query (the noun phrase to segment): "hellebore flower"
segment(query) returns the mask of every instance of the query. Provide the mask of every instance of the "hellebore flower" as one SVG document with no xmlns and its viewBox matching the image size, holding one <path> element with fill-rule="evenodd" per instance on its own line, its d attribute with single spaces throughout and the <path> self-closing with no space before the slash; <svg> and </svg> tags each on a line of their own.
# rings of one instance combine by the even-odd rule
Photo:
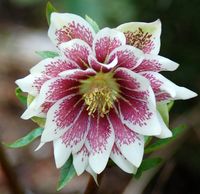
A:
<svg viewBox="0 0 200 194">
<path fill-rule="evenodd" d="M 174 71 L 178 66 L 178 64 L 168 59 L 158 55 L 160 47 L 161 24 L 159 20 L 151 23 L 144 23 L 134 22 L 123 24 L 114 29 L 105 28 L 96 33 L 90 25 L 82 18 L 76 15 L 64 13 L 65 14 L 53 13 L 48 34 L 51 40 L 56 46 L 59 53 L 58 57 L 45 59 L 32 68 L 29 75 L 22 79 L 17 80 L 16 83 L 23 91 L 34 97 L 34 99 L 22 116 L 23 119 L 28 119 L 34 116 L 40 117 L 46 119 L 43 133 L 40 140 L 42 144 L 53 141 L 55 160 L 58 168 L 64 165 L 72 153 L 74 167 L 78 175 L 82 174 L 86 170 L 94 174 L 99 174 L 104 170 L 110 157 L 121 169 L 128 173 L 135 173 L 142 161 L 144 150 L 144 136 L 156 136 L 160 138 L 166 138 L 171 136 L 172 134 L 163 121 L 161 116 L 157 110 L 157 103 L 166 103 L 172 100 L 181 99 L 188 99 L 197 95 L 188 89 L 176 85 L 167 79 L 158 72 L 163 71 Z"/>
</svg>

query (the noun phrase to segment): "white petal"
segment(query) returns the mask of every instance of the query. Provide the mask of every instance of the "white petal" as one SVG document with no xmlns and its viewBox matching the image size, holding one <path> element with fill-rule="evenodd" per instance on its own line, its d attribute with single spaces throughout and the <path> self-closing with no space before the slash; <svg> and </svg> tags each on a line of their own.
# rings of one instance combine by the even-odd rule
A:
<svg viewBox="0 0 200 194">
<path fill-rule="evenodd" d="M 40 143 L 36 148 L 34 151 L 37 151 L 41 149 L 45 144 L 45 143 L 40 142 Z"/>
<path fill-rule="evenodd" d="M 37 73 L 41 73 L 46 70 L 47 65 L 52 64 L 50 63 L 56 59 L 58 59 L 61 57 L 55 57 L 54 59 L 50 58 L 45 59 L 41 61 L 30 69 L 30 73 L 33 74 Z"/>
<path fill-rule="evenodd" d="M 144 57 L 144 59 L 140 65 L 135 69 L 133 70 L 136 72 L 152 71 L 156 72 L 165 71 L 173 71 L 177 69 L 179 65 L 179 64 L 175 62 L 170 60 L 170 59 L 157 55 L 153 54 L 145 54 Z"/>
<path fill-rule="evenodd" d="M 72 80 L 65 78 L 59 77 L 55 77 L 45 82 L 42 86 L 39 94 L 37 98 L 36 107 L 37 108 L 41 106 L 44 102 L 55 102 L 64 97 L 71 94 L 78 92 L 78 86 L 79 82 L 74 80 Z"/>
<path fill-rule="evenodd" d="M 160 42 L 161 28 L 161 24 L 160 20 L 156 20 L 156 21 L 151 23 L 137 22 L 132 22 L 123 24 L 117 27 L 117 29 L 123 32 L 125 33 L 127 44 L 134 46 L 140 49 L 145 53 L 158 54 L 160 49 Z"/>
<path fill-rule="evenodd" d="M 77 15 L 68 13 L 55 13 L 55 12 L 51 14 L 50 26 L 49 29 L 48 34 L 52 42 L 56 45 L 58 45 L 64 42 L 66 42 L 72 39 L 76 39 L 74 38 L 80 39 L 86 42 L 90 45 L 92 45 L 93 38 L 95 34 L 94 30 L 93 29 L 84 19 Z"/>
<path fill-rule="evenodd" d="M 198 95 L 194 92 L 184 87 L 182 87 L 178 86 L 160 74 L 156 72 L 147 71 L 145 72 L 141 72 L 140 74 L 147 78 L 151 83 L 151 85 L 153 89 L 157 99 L 157 101 L 166 101 L 179 99 L 183 99 L 183 100 L 195 97 Z M 166 97 L 162 97 L 162 94 L 166 94 Z"/>
<path fill-rule="evenodd" d="M 139 74 L 132 71 L 128 69 L 123 67 L 119 67 L 115 72 L 115 74 L 118 80 L 120 80 L 117 82 L 121 85 L 119 86 L 127 87 L 133 90 L 138 91 L 145 91 L 150 87 L 150 83 L 149 80 Z"/>
<path fill-rule="evenodd" d="M 97 175 L 92 169 L 89 165 L 86 170 L 90 175 L 91 173 L 91 175 L 94 179 L 98 187 L 99 183 L 98 185 Z"/>
<path fill-rule="evenodd" d="M 112 151 L 110 157 L 122 170 L 128 173 L 135 174 L 137 172 L 137 168 L 126 159 L 119 150 L 116 146 L 114 146 Z"/>
<path fill-rule="evenodd" d="M 34 81 L 40 77 L 41 77 L 41 74 L 29 74 L 29 75 L 21 79 L 16 80 L 15 82 L 20 88 L 23 92 L 26 92 L 30 94 L 31 95 L 36 96 L 38 93 L 38 91 L 36 87 L 34 87 Z"/>
<path fill-rule="evenodd" d="M 136 167 L 139 167 L 142 161 L 144 150 L 144 139 L 143 135 L 138 135 L 140 134 L 136 133 L 124 125 L 121 120 L 117 113 L 114 111 L 112 111 L 109 116 L 109 119 L 111 124 L 114 129 L 115 133 L 115 143 L 117 147 L 119 150 L 128 161 Z"/>
<path fill-rule="evenodd" d="M 62 167 L 68 159 L 71 153 L 71 149 L 70 148 L 65 146 L 65 144 L 63 143 L 61 138 L 58 139 L 53 141 L 54 152 L 54 156 L 57 169 L 58 168 Z"/>
<path fill-rule="evenodd" d="M 90 166 L 93 170 L 95 173 L 99 174 L 104 170 L 106 166 L 112 149 L 114 142 L 114 131 L 112 127 L 109 123 L 106 117 L 102 118 L 100 118 L 96 116 L 97 117 L 91 118 L 91 123 L 87 138 L 89 145 L 86 147 L 89 147 L 90 152 L 89 161 Z"/>
<path fill-rule="evenodd" d="M 107 28 L 105 28 L 101 30 L 96 34 L 93 44 L 93 51 L 95 51 L 96 57 L 99 62 L 104 63 L 108 63 L 107 58 L 112 51 L 116 48 L 120 46 L 125 45 L 126 41 L 126 39 L 123 33 L 113 29 Z"/>
<path fill-rule="evenodd" d="M 86 147 L 84 145 L 81 150 L 78 152 L 73 154 L 73 164 L 75 169 L 78 176 L 82 174 L 86 169 L 87 168 L 89 163 L 88 164 L 89 153 Z"/>
<path fill-rule="evenodd" d="M 67 42 L 65 42 L 59 45 L 59 49 L 60 49 L 62 55 L 71 60 L 75 62 L 80 68 L 85 69 L 88 67 L 88 56 L 93 53 L 92 52 L 91 47 L 85 42 L 79 39 L 74 39 Z"/>
<path fill-rule="evenodd" d="M 167 138 L 172 137 L 172 133 L 168 128 L 164 122 L 159 112 L 157 112 L 158 118 L 160 122 L 161 128 L 161 134 L 155 137 L 162 138 L 160 139 L 164 138 Z"/>
<path fill-rule="evenodd" d="M 41 107 L 37 107 L 37 103 L 38 97 L 36 97 L 28 106 L 26 110 L 22 115 L 21 118 L 25 120 L 30 119 L 30 118 L 35 116 L 45 118 L 46 116 L 46 114 L 42 112 L 42 111 Z"/>
<path fill-rule="evenodd" d="M 159 122 L 157 117 L 155 100 L 155 96 L 151 89 L 149 81 L 144 77 L 140 76 L 130 70 L 123 68 L 118 68 L 115 75 L 117 76 L 118 82 L 120 84 L 122 92 L 121 94 L 123 98 L 119 99 L 118 102 L 119 114 L 120 112 L 122 122 L 129 128 L 134 131 L 140 134 L 145 135 L 159 135 L 161 131 Z M 134 96 L 134 94 L 137 95 L 138 96 Z"/>
<path fill-rule="evenodd" d="M 89 56 L 88 60 L 91 67 L 96 71 L 103 71 L 101 72 L 107 71 L 111 69 L 117 65 L 118 64 L 118 60 L 116 56 L 112 61 L 107 64 L 102 63 L 98 62 L 96 58 L 92 55 L 89 55 Z"/>
<path fill-rule="evenodd" d="M 182 87 L 175 85 L 176 95 L 175 99 L 180 99 L 185 100 L 196 97 L 197 95 L 198 94 L 184 87 Z"/>
<path fill-rule="evenodd" d="M 118 66 L 120 67 L 124 67 L 128 69 L 132 70 L 138 66 L 142 61 L 144 59 L 144 55 L 142 51 L 132 46 L 128 45 L 123 45 L 119 47 L 118 47 L 111 52 L 108 58 L 109 63 L 112 60 L 117 57 L 118 59 Z"/>
<path fill-rule="evenodd" d="M 68 129 L 70 129 L 79 117 L 83 109 L 83 106 L 78 103 L 76 106 L 74 102 L 78 99 L 73 95 L 71 95 L 63 98 L 57 101 L 49 110 L 47 114 L 47 117 L 43 133 L 42 132 L 41 141 L 44 142 L 48 142 L 57 139 L 63 135 Z M 62 112 L 62 116 L 60 112 L 60 110 Z M 71 103 L 73 102 L 74 104 Z"/>
</svg>

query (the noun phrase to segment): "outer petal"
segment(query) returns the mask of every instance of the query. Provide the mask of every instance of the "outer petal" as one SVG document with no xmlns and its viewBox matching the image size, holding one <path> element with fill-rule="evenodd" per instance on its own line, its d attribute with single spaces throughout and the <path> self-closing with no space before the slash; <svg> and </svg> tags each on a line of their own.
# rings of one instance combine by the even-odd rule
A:
<svg viewBox="0 0 200 194">
<path fill-rule="evenodd" d="M 82 174 L 86 169 L 88 167 L 89 161 L 89 152 L 85 146 L 83 146 L 79 152 L 73 154 L 73 164 L 75 169 L 78 176 Z"/>
<path fill-rule="evenodd" d="M 62 136 L 62 140 L 64 143 L 66 147 L 70 147 L 72 151 L 72 153 L 75 153 L 79 151 L 83 146 L 85 142 L 88 132 L 90 125 L 90 116 L 89 118 L 88 113 L 85 109 L 85 111 L 82 111 L 79 117 L 74 123 L 71 128 L 66 131 Z"/>
<path fill-rule="evenodd" d="M 60 57 L 56 57 L 52 59 L 47 59 L 43 60 L 32 68 L 30 71 L 31 74 L 27 76 L 24 78 L 17 80 L 16 83 L 22 90 L 22 91 L 27 92 L 32 95 L 35 96 L 38 94 L 42 86 L 45 82 L 53 77 L 57 77 L 61 72 L 72 69 L 76 69 L 80 67 L 74 62 L 67 59 L 64 59 Z"/>
<path fill-rule="evenodd" d="M 161 132 L 160 124 L 157 117 L 155 108 L 151 100 L 146 101 L 141 101 L 127 97 L 126 100 L 121 100 L 118 104 L 121 117 L 122 121 L 127 127 L 136 132 L 143 135 L 159 135 Z"/>
<path fill-rule="evenodd" d="M 137 67 L 142 61 L 144 57 L 144 55 L 142 51 L 136 48 L 129 45 L 125 45 L 118 47 L 111 52 L 108 58 L 109 63 L 112 60 L 117 57 L 118 61 L 118 66 L 120 67 L 124 67 L 131 70 Z"/>
<path fill-rule="evenodd" d="M 68 159 L 71 153 L 71 151 L 70 147 L 66 147 L 61 138 L 58 139 L 53 141 L 54 152 L 54 156 L 57 169 L 58 168 L 62 167 Z"/>
<path fill-rule="evenodd" d="M 86 69 L 88 66 L 88 57 L 92 52 L 92 51 L 89 45 L 85 42 L 81 40 L 77 39 L 74 39 L 68 42 L 62 43 L 59 47 L 59 48 L 64 55 L 64 56 L 73 61 L 77 63 L 82 69 Z"/>
<path fill-rule="evenodd" d="M 90 75 L 94 74 L 94 71 L 91 69 L 84 70 L 78 69 L 71 69 L 73 70 L 68 70 L 61 73 L 61 74 L 59 75 L 64 77 L 56 77 L 49 80 L 44 83 L 41 88 L 40 93 L 38 97 L 37 104 L 36 106 L 38 107 L 45 102 L 54 102 L 70 94 L 78 93 L 80 82 L 79 80 L 81 80 L 85 79 Z"/>
<path fill-rule="evenodd" d="M 26 111 L 22 114 L 21 118 L 26 120 L 29 119 L 34 116 L 43 117 L 47 116 L 43 113 L 42 108 L 43 107 L 37 107 L 36 108 L 37 104 L 38 97 L 36 97 L 30 104 L 27 108 Z"/>
<path fill-rule="evenodd" d="M 46 142 L 54 140 L 59 138 L 68 130 L 72 127 L 79 117 L 83 109 L 83 103 L 84 102 L 80 101 L 81 97 L 76 95 L 70 95 L 59 100 L 50 108 L 47 114 L 47 117 L 45 127 L 41 137 L 41 142 Z"/>
<path fill-rule="evenodd" d="M 86 170 L 94 179 L 94 181 L 95 181 L 97 185 L 99 185 L 98 182 L 97 178 L 97 174 L 94 172 L 90 166 L 88 166 Z"/>
<path fill-rule="evenodd" d="M 137 172 L 137 168 L 126 159 L 122 154 L 115 144 L 114 143 L 110 157 L 122 170 L 128 173 L 135 174 Z"/>
<path fill-rule="evenodd" d="M 107 58 L 110 53 L 116 48 L 122 45 L 125 45 L 126 41 L 124 34 L 116 30 L 108 28 L 103 28 L 105 29 L 100 30 L 95 37 L 93 44 L 93 50 L 95 51 L 97 60 L 102 63 L 107 63 Z"/>
<path fill-rule="evenodd" d="M 117 69 L 115 72 L 115 77 L 120 87 L 125 87 L 135 91 L 146 91 L 150 86 L 150 82 L 144 77 L 138 74 L 137 74 L 130 70 L 126 68 L 120 68 L 122 67 L 118 68 Z"/>
<path fill-rule="evenodd" d="M 121 79 L 119 83 L 121 92 L 121 97 L 118 102 L 118 106 L 122 121 L 127 127 L 136 132 L 143 135 L 159 135 L 161 131 L 159 122 L 157 118 L 156 110 L 155 97 L 149 84 L 148 80 L 143 78 L 130 70 L 123 68 L 118 68 L 116 72 L 116 78 Z"/>
<path fill-rule="evenodd" d="M 168 128 L 164 122 L 159 112 L 157 111 L 158 118 L 160 122 L 161 128 L 161 134 L 156 137 L 160 138 L 167 138 L 172 137 L 172 133 Z"/>
<path fill-rule="evenodd" d="M 80 39 L 86 42 L 91 46 L 93 41 L 93 36 L 94 38 L 95 33 L 91 26 L 82 18 L 79 16 L 73 14 L 65 13 L 52 13 L 51 16 L 50 26 L 49 29 L 48 34 L 52 42 L 56 45 L 58 45 L 64 42 L 66 42 L 73 39 Z"/>
<path fill-rule="evenodd" d="M 64 71 L 72 69 L 76 69 L 80 67 L 74 62 L 64 57 L 56 57 L 54 58 L 48 58 L 43 60 L 36 65 L 30 69 L 30 73 L 33 74 L 37 73 L 47 75 L 45 76 L 51 77 L 55 77 L 60 73 Z"/>
<path fill-rule="evenodd" d="M 78 87 L 80 83 L 76 80 L 71 79 L 69 78 L 55 77 L 45 82 L 41 88 L 40 93 L 37 99 L 36 107 L 40 107 L 44 102 L 55 102 L 60 99 L 70 94 L 74 94 L 78 92 Z"/>
<path fill-rule="evenodd" d="M 94 73 L 95 72 L 91 69 L 84 70 L 78 69 L 71 69 L 73 70 L 68 70 L 63 72 L 58 75 L 63 77 L 56 77 L 49 80 L 44 83 L 41 88 L 39 95 L 37 99 L 36 107 L 34 108 L 39 108 L 43 103 L 54 102 L 70 94 L 77 94 L 79 89 L 80 81 L 86 79 L 89 75 L 93 75 Z"/>
<path fill-rule="evenodd" d="M 179 65 L 175 62 L 171 61 L 171 60 L 161 56 L 152 54 L 145 54 L 144 57 L 144 59 L 141 64 L 134 69 L 134 72 L 152 71 L 154 72 L 165 71 L 173 71 L 177 69 Z"/>
<path fill-rule="evenodd" d="M 139 167 L 142 161 L 144 150 L 144 140 L 143 136 L 136 133 L 124 125 L 121 121 L 119 117 L 115 112 L 116 111 L 112 111 L 109 116 L 112 127 L 113 126 L 115 133 L 115 142 L 120 151 L 128 161 L 132 164 L 137 167 Z"/>
<path fill-rule="evenodd" d="M 102 172 L 105 168 L 109 158 L 114 142 L 114 132 L 106 117 L 102 117 L 95 115 L 95 116 L 91 118 L 91 123 L 89 131 L 87 138 L 87 142 L 85 142 L 89 145 L 85 145 L 90 149 L 89 163 L 94 172 L 98 174 Z"/>
<path fill-rule="evenodd" d="M 125 33 L 127 44 L 128 44 L 140 49 L 145 53 L 158 54 L 160 49 L 160 42 L 161 28 L 161 24 L 160 20 L 156 20 L 156 21 L 151 23 L 133 22 L 123 24 L 117 27 L 117 29 Z"/>
<path fill-rule="evenodd" d="M 157 101 L 164 101 L 180 99 L 187 99 L 195 97 L 197 94 L 186 88 L 178 86 L 160 74 L 156 72 L 142 72 L 141 75 L 142 75 L 148 79 L 151 83 L 152 89 L 153 89 L 156 96 Z"/>
<path fill-rule="evenodd" d="M 83 111 L 80 115 L 76 122 L 73 124 L 71 128 L 66 131 L 62 136 L 62 137 L 57 140 L 54 140 L 54 152 L 56 163 L 56 165 L 58 168 L 62 166 L 66 161 L 69 157 L 71 153 L 78 153 L 73 157 L 76 157 L 76 161 L 75 163 L 79 161 L 81 156 L 84 160 L 85 159 L 87 158 L 83 158 L 83 154 L 88 154 L 85 152 L 89 152 L 87 150 L 82 148 L 84 144 L 88 131 L 90 122 L 88 117 L 87 112 Z M 77 171 L 84 167 L 84 171 L 85 170 L 88 164 L 88 157 L 86 161 L 82 161 L 86 166 L 80 166 L 81 164 L 81 162 L 79 163 L 79 168 L 76 164 L 76 167 Z"/>
<path fill-rule="evenodd" d="M 20 88 L 23 92 L 26 92 L 33 96 L 36 96 L 37 95 L 42 84 L 48 79 L 47 77 L 42 75 L 43 74 L 29 74 L 29 75 L 23 78 L 16 80 L 15 82 Z"/>
</svg>

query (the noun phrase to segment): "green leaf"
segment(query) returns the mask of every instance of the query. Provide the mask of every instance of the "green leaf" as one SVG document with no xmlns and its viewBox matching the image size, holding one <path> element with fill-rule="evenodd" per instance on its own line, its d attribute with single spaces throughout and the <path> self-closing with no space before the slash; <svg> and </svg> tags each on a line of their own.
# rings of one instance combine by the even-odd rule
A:
<svg viewBox="0 0 200 194">
<path fill-rule="evenodd" d="M 26 105 L 27 101 L 27 96 L 23 95 L 23 92 L 18 86 L 15 90 L 15 94 L 18 99 L 22 104 Z"/>
<path fill-rule="evenodd" d="M 85 18 L 88 23 L 92 26 L 96 33 L 97 32 L 100 30 L 100 29 L 97 23 L 91 18 L 87 15 L 86 14 Z"/>
<path fill-rule="evenodd" d="M 59 54 L 55 52 L 51 51 L 36 51 L 35 53 L 37 54 L 44 59 L 49 58 L 53 58 L 57 56 L 59 56 Z"/>
<path fill-rule="evenodd" d="M 73 160 L 71 155 L 70 158 L 68 160 L 61 169 L 60 172 L 60 176 L 57 188 L 57 191 L 60 191 L 66 184 L 70 182 L 70 181 L 76 174 L 76 172 L 73 165 Z"/>
<path fill-rule="evenodd" d="M 49 2 L 48 1 L 46 8 L 46 16 L 48 24 L 50 25 L 50 21 L 51 13 L 56 12 L 57 12 L 56 8 L 54 8 L 54 6 Z"/>
<path fill-rule="evenodd" d="M 183 133 L 186 127 L 185 126 L 181 126 L 176 128 L 175 127 L 172 131 L 173 135 L 171 138 L 161 139 L 159 139 L 155 142 L 152 144 L 151 144 L 145 148 L 145 153 L 149 153 L 160 149 L 162 148 L 173 141 L 174 140 L 181 134 Z"/>
<path fill-rule="evenodd" d="M 12 143 L 8 144 L 4 144 L 8 147 L 11 148 L 18 148 L 23 147 L 29 144 L 42 134 L 43 130 L 43 128 L 36 128 L 25 136 Z"/>
<path fill-rule="evenodd" d="M 147 158 L 143 160 L 139 168 L 138 168 L 137 172 L 134 176 L 136 177 L 134 178 L 139 178 L 142 174 L 143 172 L 148 170 L 157 166 L 162 162 L 162 158 L 156 157 L 158 158 Z"/>
</svg>

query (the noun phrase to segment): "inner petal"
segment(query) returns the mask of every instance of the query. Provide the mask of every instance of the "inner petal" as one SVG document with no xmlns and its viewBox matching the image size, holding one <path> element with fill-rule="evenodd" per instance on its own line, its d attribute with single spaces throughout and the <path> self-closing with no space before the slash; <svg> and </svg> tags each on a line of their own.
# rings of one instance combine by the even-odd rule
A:
<svg viewBox="0 0 200 194">
<path fill-rule="evenodd" d="M 122 45 L 125 45 L 126 41 L 125 37 L 123 33 L 113 29 L 105 28 L 100 31 L 99 31 L 95 37 L 93 44 L 93 50 L 95 51 L 97 60 L 102 63 L 106 63 L 107 62 L 107 58 L 110 53 L 116 48 Z"/>
</svg>

